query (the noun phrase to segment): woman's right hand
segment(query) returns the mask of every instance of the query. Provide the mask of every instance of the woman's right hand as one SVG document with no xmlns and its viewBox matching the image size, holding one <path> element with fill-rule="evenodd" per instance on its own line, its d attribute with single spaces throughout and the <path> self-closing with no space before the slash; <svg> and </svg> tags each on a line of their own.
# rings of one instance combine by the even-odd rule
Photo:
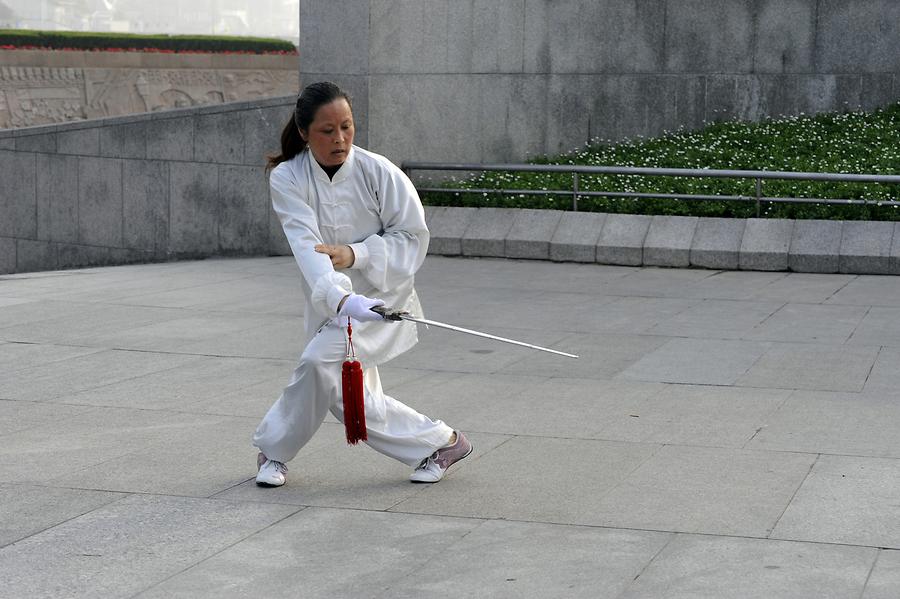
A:
<svg viewBox="0 0 900 599">
<path fill-rule="evenodd" d="M 377 299 L 369 298 L 365 296 L 356 294 L 350 294 L 342 300 L 338 313 L 338 317 L 350 317 L 360 322 L 373 321 L 381 321 L 385 319 L 379 314 L 371 310 L 372 307 L 384 305 L 384 301 Z"/>
</svg>

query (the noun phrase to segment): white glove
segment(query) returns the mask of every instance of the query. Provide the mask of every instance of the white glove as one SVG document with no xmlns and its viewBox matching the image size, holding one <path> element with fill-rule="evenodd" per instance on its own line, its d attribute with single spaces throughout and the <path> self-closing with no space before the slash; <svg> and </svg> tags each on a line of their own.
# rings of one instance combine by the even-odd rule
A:
<svg viewBox="0 0 900 599">
<path fill-rule="evenodd" d="M 365 296 L 356 294 L 350 294 L 344 301 L 340 310 L 337 315 L 344 318 L 349 317 L 361 322 L 372 321 L 380 321 L 384 320 L 382 316 L 375 312 L 371 311 L 372 307 L 385 305 L 382 300 L 369 298 Z"/>
</svg>

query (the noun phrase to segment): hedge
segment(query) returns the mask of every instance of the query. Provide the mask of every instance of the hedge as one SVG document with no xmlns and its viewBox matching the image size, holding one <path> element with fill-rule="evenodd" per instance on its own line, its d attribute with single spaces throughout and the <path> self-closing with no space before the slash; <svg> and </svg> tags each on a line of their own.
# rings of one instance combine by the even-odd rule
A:
<svg viewBox="0 0 900 599">
<path fill-rule="evenodd" d="M 297 54 L 297 49 L 293 44 L 284 40 L 269 38 L 191 35 L 139 34 L 57 31 L 20 30 L 0 30 L 0 48 L 14 49 L 101 50 L 116 50 L 206 53 Z"/>
<path fill-rule="evenodd" d="M 595 165 L 634 167 L 848 173 L 900 175 L 900 102 L 871 111 L 845 111 L 774 118 L 758 122 L 714 122 L 698 130 L 680 130 L 657 137 L 595 143 L 568 154 L 531 159 L 534 164 Z M 900 207 L 881 203 L 900 200 L 900 184 L 884 184 L 790 180 L 764 180 L 761 195 L 772 197 L 817 198 L 867 200 L 869 205 L 806 203 L 762 203 L 760 216 L 775 218 L 804 218 L 854 220 L 900 220 Z M 487 172 L 477 176 L 443 183 L 449 192 L 424 194 L 423 203 L 435 205 L 515 207 L 570 210 L 572 206 L 572 193 L 533 195 L 489 192 L 463 193 L 456 189 L 572 190 L 573 179 L 571 173 Z M 754 180 L 620 175 L 580 175 L 579 190 L 586 191 L 755 196 Z M 756 202 L 613 198 L 581 196 L 578 210 L 615 213 L 664 214 L 744 218 L 756 215 Z"/>
</svg>

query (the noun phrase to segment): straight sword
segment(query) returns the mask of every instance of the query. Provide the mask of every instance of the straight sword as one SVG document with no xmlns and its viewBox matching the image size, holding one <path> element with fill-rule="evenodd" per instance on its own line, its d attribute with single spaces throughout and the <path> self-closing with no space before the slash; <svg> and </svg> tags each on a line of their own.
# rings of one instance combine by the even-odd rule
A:
<svg viewBox="0 0 900 599">
<path fill-rule="evenodd" d="M 503 342 L 524 347 L 577 359 L 580 356 L 524 342 L 494 335 L 449 324 L 422 318 L 415 317 L 407 312 L 395 310 L 381 306 L 376 306 L 371 309 L 387 320 L 394 321 L 398 321 L 403 320 L 427 325 Z"/>
</svg>

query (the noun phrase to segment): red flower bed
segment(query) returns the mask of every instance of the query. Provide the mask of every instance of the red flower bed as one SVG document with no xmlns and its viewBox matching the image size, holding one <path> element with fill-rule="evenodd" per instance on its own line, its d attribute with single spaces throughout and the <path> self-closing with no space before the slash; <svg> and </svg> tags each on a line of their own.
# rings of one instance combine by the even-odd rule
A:
<svg viewBox="0 0 900 599">
<path fill-rule="evenodd" d="M 90 32 L 19 30 L 0 29 L 0 50 L 46 50 L 108 52 L 141 52 L 175 54 L 258 54 L 297 55 L 297 47 L 290 42 L 283 39 L 248 37 L 193 35 L 141 34 L 106 33 Z"/>
</svg>

